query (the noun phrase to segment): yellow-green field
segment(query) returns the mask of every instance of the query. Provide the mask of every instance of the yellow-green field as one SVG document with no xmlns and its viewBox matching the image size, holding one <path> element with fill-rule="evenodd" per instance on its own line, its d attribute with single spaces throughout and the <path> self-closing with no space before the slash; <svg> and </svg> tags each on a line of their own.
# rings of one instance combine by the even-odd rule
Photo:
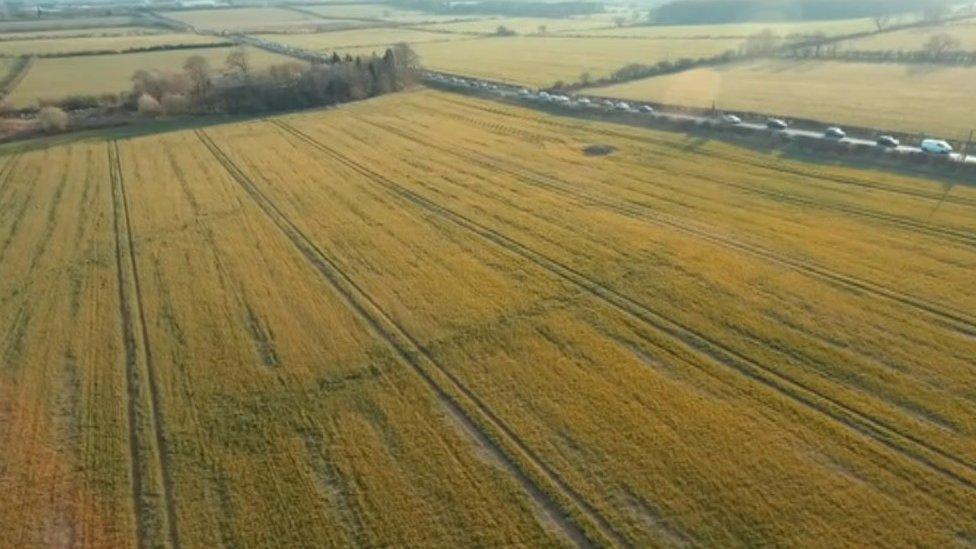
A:
<svg viewBox="0 0 976 549">
<path fill-rule="evenodd" d="M 850 19 L 848 20 L 803 22 L 763 23 L 752 23 L 708 25 L 642 26 L 592 30 L 581 34 L 597 36 L 620 37 L 673 38 L 700 38 L 704 37 L 721 38 L 745 38 L 768 29 L 783 37 L 800 34 L 807 35 L 822 32 L 827 35 L 842 35 L 876 30 L 875 24 L 869 19 Z"/>
<path fill-rule="evenodd" d="M 325 111 L 115 140 L 92 137 L 4 153 L 0 182 L 0 484 L 0 546 L 586 546 L 949 546 L 976 538 L 976 286 L 976 189 L 883 173 L 805 164 L 671 134 L 571 119 L 422 90 Z M 607 156 L 586 156 L 581 149 L 596 143 L 617 149 Z"/>
<path fill-rule="evenodd" d="M 968 51 L 976 50 L 976 23 L 969 21 L 931 27 L 913 28 L 883 33 L 860 39 L 842 42 L 842 47 L 859 50 L 893 50 L 916 51 L 922 50 L 931 37 L 935 35 L 947 34 L 957 40 L 959 44 L 952 48 Z"/>
<path fill-rule="evenodd" d="M 630 63 L 652 64 L 666 59 L 675 60 L 685 57 L 697 58 L 716 55 L 730 49 L 735 49 L 741 42 L 737 40 L 653 40 L 598 38 L 535 37 L 498 37 L 454 42 L 420 43 L 413 46 L 426 67 L 465 75 L 521 84 L 543 86 L 551 85 L 558 80 L 575 81 L 586 71 L 594 78 L 605 76 Z"/>
<path fill-rule="evenodd" d="M 428 32 L 417 30 L 394 28 L 374 28 L 315 33 L 297 34 L 267 34 L 258 36 L 263 39 L 304 49 L 309 51 L 330 52 L 341 49 L 346 50 L 365 47 L 383 47 L 401 42 L 412 44 L 427 42 L 438 42 L 458 40 L 468 38 L 462 35 Z"/>
<path fill-rule="evenodd" d="M 56 99 L 71 95 L 94 95 L 126 91 L 132 88 L 131 78 L 135 71 L 142 69 L 150 69 L 180 71 L 187 58 L 196 55 L 205 57 L 215 69 L 222 69 L 227 56 L 233 49 L 229 47 L 188 49 L 112 55 L 101 55 L 37 59 L 22 82 L 14 89 L 6 100 L 13 106 L 18 108 L 36 105 L 39 99 Z M 265 67 L 272 64 L 293 61 L 293 59 L 254 48 L 248 48 L 251 61 L 255 68 Z"/>
<path fill-rule="evenodd" d="M 106 16 L 102 17 L 54 18 L 45 17 L 34 19 L 0 21 L 0 32 L 30 32 L 75 29 L 88 29 L 100 31 L 104 27 L 127 27 L 139 25 L 139 18 L 124 16 Z"/>
<path fill-rule="evenodd" d="M 976 125 L 976 95 L 970 92 L 976 84 L 976 69 L 961 67 L 807 61 L 766 60 L 711 68 L 697 69 L 667 76 L 639 80 L 612 86 L 587 90 L 593 93 L 628 99 L 658 101 L 665 103 L 710 108 L 713 103 L 720 109 L 751 111 L 770 114 L 810 118 L 827 122 L 909 132 L 925 132 L 949 138 L 965 138 Z"/>
<path fill-rule="evenodd" d="M 0 58 L 0 80 L 3 80 L 10 71 L 17 66 L 17 60 L 10 58 Z"/>
<path fill-rule="evenodd" d="M 77 37 L 101 37 L 135 35 L 162 34 L 172 32 L 166 29 L 150 27 L 134 26 L 122 26 L 118 27 L 101 27 L 54 30 L 43 30 L 24 32 L 16 32 L 0 33 L 0 42 L 36 39 L 59 39 Z"/>
<path fill-rule="evenodd" d="M 37 39 L 0 41 L 0 55 L 12 56 L 56 54 L 95 51 L 122 51 L 127 49 L 189 44 L 212 44 L 225 41 L 218 37 L 195 35 L 197 34 L 170 33 L 168 34 L 158 34 L 100 37 L 73 37 L 50 39 Z"/>
<path fill-rule="evenodd" d="M 400 23 L 432 22 L 465 19 L 476 19 L 485 18 L 485 16 L 473 16 L 439 15 L 426 12 L 400 9 L 381 4 L 343 4 L 339 5 L 328 5 L 302 6 L 303 10 L 315 13 L 330 18 L 369 19 Z"/>
<path fill-rule="evenodd" d="M 538 34 L 541 26 L 546 26 L 546 33 L 553 33 L 571 31 L 584 31 L 609 27 L 612 23 L 600 18 L 527 18 L 499 18 L 470 21 L 443 23 L 422 26 L 422 28 L 444 32 L 487 34 L 495 33 L 499 26 L 503 26 L 520 34 Z"/>
<path fill-rule="evenodd" d="M 165 12 L 166 16 L 183 22 L 201 30 L 224 31 L 252 31 L 297 29 L 315 27 L 331 27 L 340 28 L 357 26 L 362 24 L 354 21 L 326 21 L 314 16 L 290 10 L 278 8 L 236 8 L 232 9 L 218 9 Z"/>
</svg>

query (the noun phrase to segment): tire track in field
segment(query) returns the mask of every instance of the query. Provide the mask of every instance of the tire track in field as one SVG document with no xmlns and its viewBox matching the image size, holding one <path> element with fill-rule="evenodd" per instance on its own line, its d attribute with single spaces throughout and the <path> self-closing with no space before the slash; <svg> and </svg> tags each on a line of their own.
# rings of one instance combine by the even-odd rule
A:
<svg viewBox="0 0 976 549">
<path fill-rule="evenodd" d="M 631 546 L 628 542 L 579 494 L 564 481 L 548 466 L 479 398 L 455 376 L 425 351 L 423 347 L 296 226 L 219 147 L 203 130 L 195 130 L 197 136 L 229 174 L 323 277 L 337 295 L 375 337 L 386 344 L 396 357 L 413 369 L 451 413 L 465 428 L 519 484 L 553 521 L 568 540 L 581 547 L 604 545 Z M 470 403 L 466 408 L 461 401 Z"/>
<path fill-rule="evenodd" d="M 128 206 L 117 142 L 113 140 L 108 143 L 109 168 L 112 192 L 117 274 L 121 320 L 125 353 L 127 388 L 127 399 L 130 457 L 137 542 L 139 548 L 170 544 L 173 548 L 179 549 L 180 543 L 174 500 L 171 467 L 165 445 L 165 433 L 160 411 L 159 394 L 146 324 Z M 155 451 L 145 452 L 139 436 L 140 365 L 144 365 L 149 396 L 148 413 Z M 164 503 L 161 520 L 165 523 L 163 536 L 169 536 L 163 543 L 154 538 L 154 520 L 156 511 L 150 502 L 154 489 L 161 490 Z M 143 478 L 145 473 L 141 467 L 141 463 L 147 463 L 162 475 L 160 486 L 153 478 Z"/>
<path fill-rule="evenodd" d="M 770 366 L 764 365 L 681 323 L 663 316 L 632 299 L 574 269 L 526 246 L 492 229 L 426 198 L 387 178 L 282 121 L 272 120 L 274 124 L 364 176 L 396 196 L 480 237 L 511 254 L 522 258 L 589 293 L 601 301 L 641 323 L 667 335 L 691 352 L 721 366 L 731 369 L 792 401 L 882 445 L 895 453 L 916 463 L 969 490 L 976 492 L 976 466 L 957 456 L 856 409 Z"/>
<path fill-rule="evenodd" d="M 0 193 L 4 190 L 8 183 L 14 169 L 20 160 L 21 156 L 21 152 L 14 152 L 10 156 L 0 169 Z"/>
<path fill-rule="evenodd" d="M 886 223 L 911 232 L 916 231 L 932 236 L 944 238 L 968 247 L 976 248 L 976 232 L 931 224 L 866 208 L 834 202 L 825 202 L 793 195 L 785 192 L 739 184 L 695 172 L 692 177 L 718 185 L 736 189 L 744 193 L 760 196 L 773 200 L 829 211 L 838 212 L 851 216 Z M 645 145 L 649 142 L 657 143 L 672 148 L 680 148 L 677 144 L 650 138 L 642 139 L 623 133 L 608 130 L 592 129 L 552 122 L 552 125 L 621 139 Z M 722 155 L 709 153 L 710 156 L 733 163 L 761 168 L 816 179 L 817 176 L 751 163 Z M 471 124 L 484 126 L 483 122 L 458 114 L 445 113 L 443 115 Z M 684 150 L 680 154 L 688 155 L 690 151 Z M 633 162 L 620 161 L 625 164 L 633 165 Z M 678 155 L 669 155 L 670 158 L 678 158 Z M 486 108 L 487 112 L 496 112 Z"/>
<path fill-rule="evenodd" d="M 942 201 L 964 206 L 976 207 L 976 199 L 964 197 L 950 197 L 943 194 L 927 192 L 923 190 L 904 189 L 861 182 L 854 179 L 830 175 L 793 168 L 756 162 L 710 151 L 709 155 L 727 161 L 746 166 L 813 179 L 820 179 L 843 185 L 847 185 L 894 194 L 927 199 L 935 201 Z M 582 131 L 590 131 L 604 135 L 617 137 L 636 142 L 651 142 L 674 149 L 682 149 L 685 145 L 651 137 L 641 140 L 632 135 L 578 125 L 538 119 L 537 123 Z M 455 105 L 511 118 L 515 115 L 500 109 L 494 109 L 443 97 L 444 101 Z M 653 126 L 633 125 L 638 128 L 656 130 Z M 584 118 L 591 121 L 602 122 L 599 120 Z M 424 108 L 435 109 L 425 105 Z"/>
<path fill-rule="evenodd" d="M 626 200 L 612 201 L 593 194 L 576 190 L 558 178 L 481 153 L 465 149 L 465 153 L 428 142 L 414 132 L 408 132 L 367 120 L 361 120 L 365 123 L 403 138 L 493 171 L 505 173 L 522 182 L 571 198 L 583 205 L 597 205 L 630 218 L 649 222 L 660 226 L 664 226 L 726 248 L 734 250 L 775 263 L 816 279 L 842 286 L 853 292 L 863 292 L 878 298 L 910 307 L 931 317 L 969 336 L 976 336 L 976 319 L 960 311 L 942 307 L 904 292 L 814 263 L 781 255 L 771 250 L 755 245 L 745 243 L 679 222 L 666 214 L 661 214 L 646 206 Z"/>
</svg>

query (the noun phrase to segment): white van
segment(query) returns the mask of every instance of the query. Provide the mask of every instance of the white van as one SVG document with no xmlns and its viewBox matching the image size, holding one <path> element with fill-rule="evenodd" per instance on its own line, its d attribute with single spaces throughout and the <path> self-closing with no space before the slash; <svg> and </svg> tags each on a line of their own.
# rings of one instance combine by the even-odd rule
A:
<svg viewBox="0 0 976 549">
<path fill-rule="evenodd" d="M 930 139 L 926 139 L 921 142 L 920 147 L 922 151 L 930 154 L 947 155 L 953 152 L 952 146 L 944 140 Z"/>
</svg>

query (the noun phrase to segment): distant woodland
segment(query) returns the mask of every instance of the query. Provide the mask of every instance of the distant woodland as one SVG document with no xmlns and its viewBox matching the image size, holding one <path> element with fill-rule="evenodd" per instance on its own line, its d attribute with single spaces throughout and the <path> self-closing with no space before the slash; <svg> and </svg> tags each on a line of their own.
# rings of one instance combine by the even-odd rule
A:
<svg viewBox="0 0 976 549">
<path fill-rule="evenodd" d="M 868 17 L 874 17 L 879 15 L 911 12 L 918 13 L 934 13 L 948 8 L 944 0 L 815 0 L 675 0 L 659 7 L 651 12 L 650 22 L 657 24 L 708 24 L 719 23 L 823 20 Z"/>
</svg>

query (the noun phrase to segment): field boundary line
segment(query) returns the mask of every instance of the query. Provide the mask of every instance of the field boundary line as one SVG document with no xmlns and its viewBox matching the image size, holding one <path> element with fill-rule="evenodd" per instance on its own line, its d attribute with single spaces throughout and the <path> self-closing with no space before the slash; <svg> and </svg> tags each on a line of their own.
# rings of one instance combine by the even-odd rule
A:
<svg viewBox="0 0 976 549">
<path fill-rule="evenodd" d="M 366 167 L 286 123 L 272 120 L 277 125 L 310 144 L 399 197 L 481 237 L 509 253 L 522 258 L 586 291 L 598 299 L 632 318 L 665 334 L 683 345 L 692 353 L 703 357 L 718 365 L 730 368 L 788 398 L 864 436 L 970 490 L 976 491 L 976 471 L 976 466 L 913 435 L 889 426 L 881 421 L 768 366 L 762 364 L 674 320 L 667 318 L 626 296 L 576 270 L 414 192 Z"/>
<path fill-rule="evenodd" d="M 429 388 L 466 426 L 467 430 L 496 455 L 532 499 L 544 504 L 546 512 L 556 520 L 564 534 L 578 546 L 608 545 L 631 546 L 628 542 L 574 490 L 548 466 L 482 401 L 455 376 L 439 363 L 401 326 L 391 317 L 331 259 L 294 224 L 220 148 L 203 130 L 195 130 L 198 137 L 228 173 L 279 228 L 322 276 L 338 296 L 378 339 L 386 344 L 400 360 L 411 367 L 425 382 Z M 467 401 L 474 412 L 468 410 L 460 401 Z"/>
<path fill-rule="evenodd" d="M 159 526 L 169 545 L 177 549 L 181 548 L 174 500 L 171 467 L 165 445 L 166 437 L 160 411 L 158 386 L 149 340 L 135 255 L 135 248 L 117 141 L 111 140 L 108 144 L 109 172 L 112 190 L 117 274 L 119 289 L 120 319 L 122 326 L 126 366 L 129 436 L 137 541 L 138 547 L 156 547 L 160 540 L 152 540 L 151 525 L 146 522 L 157 514 L 151 503 L 148 486 L 156 484 L 162 493 L 163 505 L 160 518 L 165 524 Z M 140 420 L 140 378 L 144 374 L 148 388 L 147 415 L 154 451 L 150 450 L 151 456 L 145 456 L 139 434 Z M 145 479 L 140 463 L 159 471 L 160 479 Z"/>
<path fill-rule="evenodd" d="M 362 120 L 367 124 L 414 142 L 495 171 L 500 171 L 515 177 L 516 181 L 547 189 L 555 193 L 572 198 L 582 205 L 597 205 L 630 218 L 668 227 L 702 239 L 714 244 L 776 263 L 808 276 L 840 285 L 852 290 L 862 291 L 886 300 L 908 306 L 952 325 L 953 329 L 959 330 L 968 335 L 976 335 L 976 320 L 960 311 L 941 307 L 928 301 L 876 283 L 811 262 L 791 258 L 757 245 L 748 244 L 676 221 L 672 216 L 656 212 L 645 205 L 624 199 L 613 201 L 567 187 L 565 182 L 554 177 L 486 154 L 466 149 L 467 154 L 460 153 L 456 150 L 431 143 L 416 134 L 385 126 L 369 120 Z"/>
<path fill-rule="evenodd" d="M 0 83 L 0 97 L 4 97 L 9 96 L 24 79 L 36 61 L 36 56 L 30 55 L 19 57 L 18 65 L 14 68 L 14 72 L 5 76 Z"/>
</svg>

